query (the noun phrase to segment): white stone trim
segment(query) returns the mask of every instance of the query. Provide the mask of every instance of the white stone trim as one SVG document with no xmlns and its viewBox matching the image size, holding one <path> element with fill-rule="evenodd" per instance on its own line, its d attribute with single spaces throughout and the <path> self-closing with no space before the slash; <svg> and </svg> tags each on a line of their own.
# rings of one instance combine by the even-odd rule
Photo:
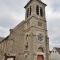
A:
<svg viewBox="0 0 60 60">
<path fill-rule="evenodd" d="M 37 52 L 36 55 L 43 55 L 45 58 L 45 53 L 41 52 Z"/>
<path fill-rule="evenodd" d="M 16 54 L 12 53 L 10 53 L 9 56 L 16 56 Z"/>
<path fill-rule="evenodd" d="M 24 58 L 25 57 L 29 54 L 24 54 Z"/>
</svg>

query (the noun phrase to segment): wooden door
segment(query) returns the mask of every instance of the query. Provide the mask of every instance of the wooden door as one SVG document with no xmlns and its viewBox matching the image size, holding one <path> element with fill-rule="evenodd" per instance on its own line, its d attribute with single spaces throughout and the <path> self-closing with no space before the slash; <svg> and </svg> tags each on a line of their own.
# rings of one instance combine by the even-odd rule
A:
<svg viewBox="0 0 60 60">
<path fill-rule="evenodd" d="M 37 60 L 44 60 L 43 55 L 38 55 L 37 58 Z"/>
<path fill-rule="evenodd" d="M 7 56 L 6 55 L 5 60 L 15 60 L 15 56 Z"/>
</svg>

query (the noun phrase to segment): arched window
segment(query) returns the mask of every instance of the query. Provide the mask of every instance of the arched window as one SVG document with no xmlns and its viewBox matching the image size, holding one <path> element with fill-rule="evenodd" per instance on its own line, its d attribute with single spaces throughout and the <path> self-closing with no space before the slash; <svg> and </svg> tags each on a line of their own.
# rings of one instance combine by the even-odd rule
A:
<svg viewBox="0 0 60 60">
<path fill-rule="evenodd" d="M 39 47 L 38 50 L 38 52 L 44 52 L 43 48 L 41 47 Z"/>
<path fill-rule="evenodd" d="M 43 18 L 43 10 L 41 6 L 40 9 L 40 14 Z"/>
<path fill-rule="evenodd" d="M 30 7 L 30 16 L 31 14 L 31 5 Z"/>
<path fill-rule="evenodd" d="M 28 38 L 28 33 L 26 36 L 26 41 Z"/>
<path fill-rule="evenodd" d="M 28 33 L 26 36 L 26 41 L 25 48 L 27 51 L 28 45 Z"/>
<path fill-rule="evenodd" d="M 27 19 L 30 14 L 31 16 L 31 5 L 28 9 L 27 7 Z"/>
<path fill-rule="evenodd" d="M 29 7 L 27 10 L 27 19 L 29 15 Z"/>
<path fill-rule="evenodd" d="M 37 4 L 36 8 L 36 12 L 38 16 L 39 14 L 39 6 Z"/>
</svg>

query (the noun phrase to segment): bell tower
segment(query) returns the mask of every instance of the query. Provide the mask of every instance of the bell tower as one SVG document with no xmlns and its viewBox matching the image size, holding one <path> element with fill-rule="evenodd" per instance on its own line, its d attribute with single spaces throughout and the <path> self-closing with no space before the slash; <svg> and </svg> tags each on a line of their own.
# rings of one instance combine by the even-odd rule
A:
<svg viewBox="0 0 60 60">
<path fill-rule="evenodd" d="M 25 58 L 23 59 L 30 60 L 49 60 L 49 40 L 47 32 L 47 25 L 45 15 L 45 8 L 47 5 L 40 0 L 31 0 L 24 6 L 26 7 L 24 7 L 26 11 L 25 15 L 25 19 L 24 30 L 24 56 Z"/>
<path fill-rule="evenodd" d="M 45 18 L 45 10 L 46 4 L 44 3 L 40 0 L 30 0 L 25 6 L 24 8 L 26 9 L 25 18 L 25 19 L 29 19 L 27 18 L 34 16 L 40 18 Z"/>
</svg>

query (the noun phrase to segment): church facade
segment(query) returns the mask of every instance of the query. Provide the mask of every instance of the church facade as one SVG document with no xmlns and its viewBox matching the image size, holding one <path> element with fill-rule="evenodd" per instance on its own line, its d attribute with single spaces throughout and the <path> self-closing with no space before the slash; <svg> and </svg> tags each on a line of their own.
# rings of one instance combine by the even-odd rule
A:
<svg viewBox="0 0 60 60">
<path fill-rule="evenodd" d="M 26 19 L 19 24 L 13 29 L 10 29 L 10 35 L 5 38 L 5 39 L 0 42 L 0 60 L 49 60 L 49 40 L 47 30 L 47 26 L 45 14 L 45 10 L 46 4 L 44 3 L 40 0 L 30 0 L 25 6 L 24 8 L 26 9 L 25 18 Z"/>
</svg>

